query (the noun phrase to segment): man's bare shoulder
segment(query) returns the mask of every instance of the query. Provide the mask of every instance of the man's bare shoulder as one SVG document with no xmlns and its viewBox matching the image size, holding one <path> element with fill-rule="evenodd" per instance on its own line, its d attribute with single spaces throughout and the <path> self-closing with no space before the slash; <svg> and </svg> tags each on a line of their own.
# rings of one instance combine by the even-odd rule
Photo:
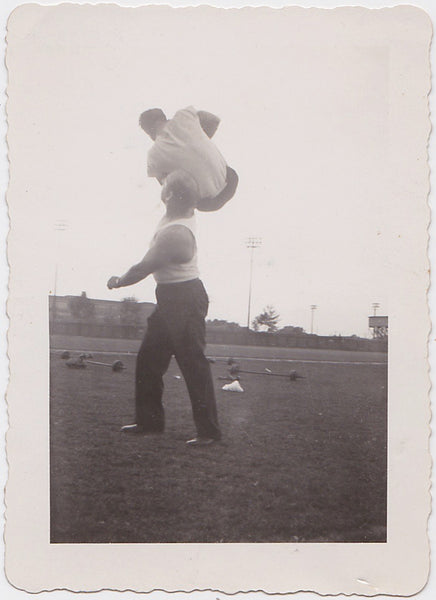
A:
<svg viewBox="0 0 436 600">
<path fill-rule="evenodd" d="M 173 224 L 169 224 L 164 228 L 158 232 L 157 236 L 156 241 L 164 241 L 179 240 L 181 241 L 186 240 L 190 241 L 194 237 L 191 231 L 187 226 L 177 223 Z"/>
</svg>

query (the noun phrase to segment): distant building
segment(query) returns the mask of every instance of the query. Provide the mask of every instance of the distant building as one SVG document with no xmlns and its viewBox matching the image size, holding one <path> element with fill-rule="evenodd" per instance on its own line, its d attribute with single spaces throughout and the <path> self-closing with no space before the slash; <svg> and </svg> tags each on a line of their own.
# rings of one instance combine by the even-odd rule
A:
<svg viewBox="0 0 436 600">
<path fill-rule="evenodd" d="M 382 316 L 374 315 L 369 317 L 369 328 L 372 329 L 372 334 L 374 339 L 387 338 L 388 336 L 388 316 Z"/>
<path fill-rule="evenodd" d="M 63 296 L 49 296 L 49 310 L 50 320 L 61 323 L 90 320 L 94 323 L 111 324 L 122 324 L 126 321 L 126 317 L 132 319 L 132 313 L 134 313 L 134 320 L 139 324 L 145 325 L 147 320 L 156 305 L 150 302 L 128 302 L 129 307 L 132 309 L 126 316 L 125 302 L 121 301 L 95 299 L 87 298 L 83 292 L 81 296 L 75 296 L 71 295 Z M 93 310 L 91 319 L 85 317 L 81 318 L 73 314 L 72 307 L 78 298 L 86 298 L 88 302 L 92 302 Z"/>
</svg>

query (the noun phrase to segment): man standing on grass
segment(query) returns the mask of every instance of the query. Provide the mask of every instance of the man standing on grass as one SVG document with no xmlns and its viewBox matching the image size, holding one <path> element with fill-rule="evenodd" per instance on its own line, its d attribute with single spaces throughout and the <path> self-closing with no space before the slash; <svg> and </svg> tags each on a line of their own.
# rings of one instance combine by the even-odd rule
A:
<svg viewBox="0 0 436 600">
<path fill-rule="evenodd" d="M 210 444 L 221 438 L 217 415 L 214 387 L 209 362 L 205 356 L 205 319 L 208 308 L 208 297 L 199 276 L 195 230 L 195 208 L 202 209 L 201 202 L 196 182 L 191 175 L 181 169 L 169 174 L 165 180 L 161 196 L 167 210 L 159 224 L 148 251 L 142 260 L 133 266 L 121 277 L 112 276 L 107 283 L 109 289 L 132 285 L 153 274 L 157 284 L 156 290 L 157 306 L 148 320 L 148 327 L 137 357 L 135 383 L 136 420 L 134 424 L 121 428 L 126 433 L 163 433 L 165 422 L 162 402 L 163 388 L 163 376 L 167 370 L 172 356 L 174 355 L 186 382 L 192 406 L 193 416 L 198 435 L 186 443 L 193 446 Z M 238 181 L 237 174 L 227 166 L 227 186 L 214 200 L 214 210 L 224 205 L 234 194 Z M 206 210 L 211 209 L 209 200 Z"/>
</svg>

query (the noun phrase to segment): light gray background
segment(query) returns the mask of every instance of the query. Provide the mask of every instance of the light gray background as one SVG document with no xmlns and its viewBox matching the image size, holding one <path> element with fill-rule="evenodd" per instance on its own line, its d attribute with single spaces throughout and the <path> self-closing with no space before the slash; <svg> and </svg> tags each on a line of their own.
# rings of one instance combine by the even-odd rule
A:
<svg viewBox="0 0 436 600">
<path fill-rule="evenodd" d="M 367 1 L 363 0 L 357 3 L 362 6 L 371 7 L 393 6 L 401 4 L 411 4 L 424 8 L 429 14 L 433 21 L 436 21 L 436 5 L 430 1 L 402 2 L 389 2 Z M 6 75 L 3 67 L 2 74 L 4 83 L 0 99 L 3 119 L 1 119 L 3 148 L 1 166 L 2 191 L 6 188 L 7 176 L 6 147 L 4 141 L 4 136 L 6 129 L 4 114 Z M 22 598 L 29 595 L 14 589 L 6 582 L 2 571 L 0 578 L 0 591 L 5 598 Z M 278 7 L 293 3 L 284 3 L 270 2 L 209 2 L 216 6 L 226 6 L 230 7 L 247 5 L 256 6 L 268 5 Z M 6 22 L 8 15 L 19 3 L 12 0 L 3 0 L 0 10 L 2 21 L 2 29 L 5 33 Z M 430 578 L 429 584 L 424 591 L 419 594 L 420 600 L 434 597 L 436 593 L 436 577 L 433 573 Z M 6 297 L 7 267 L 4 255 L 0 263 L 1 271 L 1 290 L 3 303 Z M 2 240 L 4 240 L 7 233 L 7 212 L 4 203 L 0 209 L 0 228 Z M 7 326 L 7 322 L 4 315 L 0 315 L 0 323 L 2 331 L 2 337 L 0 341 L 0 352 L 4 357 L 6 345 L 4 332 Z M 321 2 L 297 2 L 301 6 L 307 6 L 332 7 L 340 5 L 347 5 L 347 3 Z M 2 449 L 0 468 L 3 484 L 6 479 L 7 466 L 3 447 Z M 6 430 L 7 418 L 4 404 L 0 413 L 0 430 L 3 435 Z M 7 379 L 7 366 L 6 361 L 2 361 L 0 368 L 0 373 L 3 389 L 5 388 Z M 54 592 L 49 595 L 45 593 L 40 595 L 57 599 L 71 596 L 70 592 Z M 430 522 L 432 534 L 433 549 L 436 543 L 436 538 L 434 519 Z M 434 163 L 435 149 L 435 143 L 432 138 L 430 149 L 431 153 L 430 164 Z M 135 6 L 145 4 L 141 2 L 131 2 L 119 1 L 118 4 L 126 6 Z M 100 592 L 99 597 L 107 598 L 120 595 L 114 592 Z M 210 593 L 197 593 L 203 598 L 216 598 L 220 594 Z M 177 6 L 184 5 L 190 6 L 203 4 L 199 2 L 176 2 Z M 436 251 L 434 242 L 431 246 L 431 254 L 433 266 L 436 259 Z M 435 64 L 435 50 L 433 47 L 432 54 L 433 69 Z M 430 98 L 430 105 L 434 107 L 434 92 Z M 434 304 L 434 293 L 430 291 L 430 301 Z M 432 444 L 434 458 L 436 445 L 433 439 Z M 304 594 L 304 597 L 318 597 L 314 594 Z M 154 4 L 170 4 L 170 2 L 154 2 Z M 48 2 L 39 2 L 44 5 L 55 4 Z M 434 194 L 432 194 L 430 199 L 434 204 Z M 433 391 L 433 406 L 435 393 Z M 156 592 L 156 596 L 162 595 Z M 4 50 L 4 41 L 2 41 Z"/>
</svg>

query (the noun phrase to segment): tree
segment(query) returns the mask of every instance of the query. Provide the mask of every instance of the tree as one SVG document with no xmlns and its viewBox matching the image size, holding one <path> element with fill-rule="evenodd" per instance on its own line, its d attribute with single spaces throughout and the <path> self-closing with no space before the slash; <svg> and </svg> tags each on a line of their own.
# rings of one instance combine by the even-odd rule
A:
<svg viewBox="0 0 436 600">
<path fill-rule="evenodd" d="M 68 306 L 72 316 L 75 318 L 84 319 L 90 319 L 94 316 L 95 308 L 93 301 L 89 298 L 87 296 L 85 291 L 83 291 L 80 296 L 73 296 L 69 298 L 68 302 Z"/>
<path fill-rule="evenodd" d="M 120 307 L 120 320 L 122 324 L 131 325 L 137 325 L 140 317 L 139 312 L 139 308 L 138 301 L 135 297 L 131 296 L 122 299 Z"/>
<path fill-rule="evenodd" d="M 280 319 L 279 314 L 275 310 L 273 306 L 267 305 L 263 310 L 252 322 L 252 326 L 255 331 L 266 331 L 271 333 L 276 332 L 278 328 L 277 324 Z"/>
</svg>

